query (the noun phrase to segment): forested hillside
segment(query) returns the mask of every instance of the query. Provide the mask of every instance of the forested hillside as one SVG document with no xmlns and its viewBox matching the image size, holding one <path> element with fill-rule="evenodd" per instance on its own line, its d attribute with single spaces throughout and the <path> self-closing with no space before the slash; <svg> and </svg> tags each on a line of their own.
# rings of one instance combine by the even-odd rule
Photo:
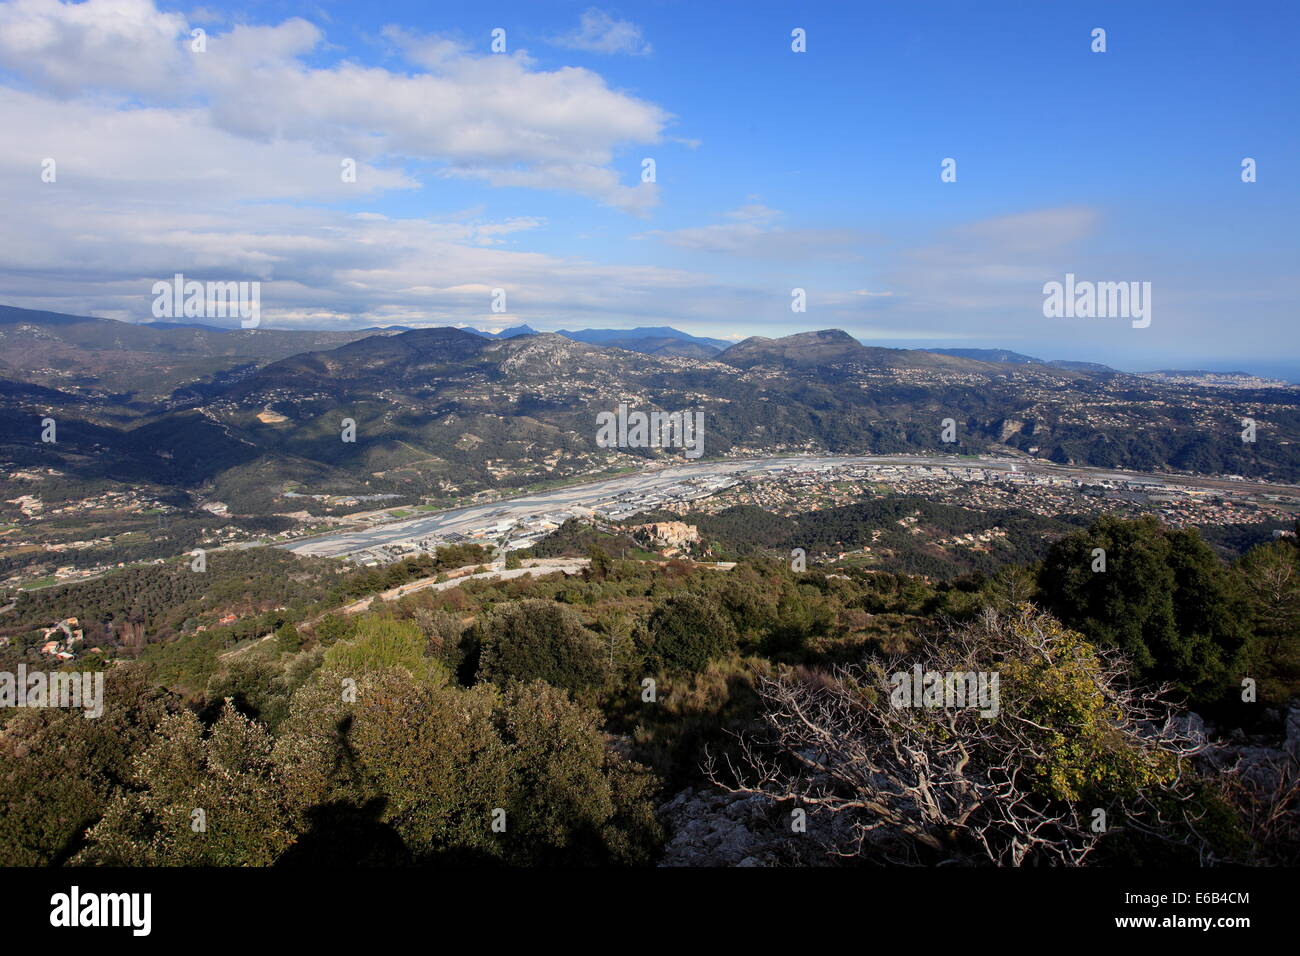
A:
<svg viewBox="0 0 1300 956">
<path fill-rule="evenodd" d="M 1225 565 L 1194 533 L 1104 518 L 1057 539 L 1042 562 L 936 581 L 866 569 L 792 571 L 788 564 L 754 557 L 727 571 L 686 561 L 646 562 L 597 554 L 584 574 L 475 580 L 340 614 L 342 602 L 472 558 L 467 554 L 349 574 L 280 554 L 230 555 L 213 591 L 256 611 L 261 602 L 286 601 L 267 640 L 249 641 L 220 628 L 195 632 L 182 621 L 209 605 L 178 570 L 138 578 L 142 606 L 180 632 L 109 669 L 104 719 L 58 710 L 14 711 L 0 734 L 4 862 L 36 864 L 640 864 L 704 860 L 676 815 L 700 794 L 762 794 L 775 822 L 794 804 L 847 808 L 811 812 L 812 843 L 760 827 L 751 834 L 763 859 L 826 864 L 850 846 L 857 862 L 1077 863 L 1278 862 L 1296 860 L 1296 829 L 1260 821 L 1269 796 L 1248 778 L 1222 777 L 1194 756 L 1182 714 L 1190 707 L 1216 726 L 1280 736 L 1283 709 L 1300 688 L 1300 549 L 1287 537 Z M 961 740 L 970 752 L 962 800 L 921 819 L 891 788 L 918 770 L 881 755 L 882 775 L 859 776 L 863 754 L 899 733 L 927 741 Z M 1000 717 L 880 708 L 879 681 L 914 664 L 1002 673 Z M 91 620 L 132 610 L 122 583 L 96 582 L 59 599 Z M 793 770 L 813 725 L 837 734 L 810 777 Z M 1102 835 L 1086 824 L 1098 804 L 1133 824 Z M 881 830 L 851 808 L 854 800 L 879 801 L 887 824 Z M 997 779 L 1013 773 L 1020 799 L 1009 817 Z M 792 706 L 812 708 L 807 726 L 786 723 Z M 189 827 L 195 807 L 208 808 L 206 834 Z M 1258 681 L 1258 702 L 1241 699 L 1244 677 Z M 1095 547 L 1106 550 L 1106 570 L 1093 571 Z M 24 605 L 28 621 L 52 604 Z M 757 535 L 785 533 L 777 522 Z"/>
</svg>

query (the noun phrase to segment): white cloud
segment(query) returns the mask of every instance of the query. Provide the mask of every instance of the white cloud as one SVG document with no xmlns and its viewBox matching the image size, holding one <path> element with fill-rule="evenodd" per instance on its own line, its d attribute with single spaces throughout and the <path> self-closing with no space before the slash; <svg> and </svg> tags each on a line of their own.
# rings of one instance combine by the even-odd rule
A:
<svg viewBox="0 0 1300 956">
<path fill-rule="evenodd" d="M 444 37 L 416 35 L 390 27 L 384 34 L 418 70 L 401 72 L 341 60 L 330 65 L 309 65 L 306 59 L 325 52 L 321 29 L 297 17 L 272 26 L 237 25 L 225 33 L 209 33 L 206 52 L 191 52 L 188 25 L 180 14 L 158 11 L 149 0 L 90 0 L 76 5 L 49 0 L 10 0 L 0 4 L 0 66 L 21 78 L 34 92 L 95 102 L 105 114 L 121 118 L 140 108 L 186 110 L 200 124 L 255 143 L 296 143 L 321 153 L 364 160 L 433 163 L 450 175 L 471 177 L 487 183 L 573 192 L 638 214 L 658 202 L 654 187 L 624 186 L 614 163 L 615 151 L 633 145 L 659 143 L 670 116 L 657 105 L 611 90 L 597 73 L 581 68 L 538 70 L 524 52 L 476 55 Z"/>
<path fill-rule="evenodd" d="M 41 184 L 35 169 L 19 188 L 10 176 L 0 176 L 0 200 L 8 217 L 0 238 L 0 288 L 7 305 L 140 319 L 149 317 L 152 283 L 178 272 L 199 280 L 261 280 L 264 319 L 267 327 L 360 327 L 389 324 L 438 325 L 502 320 L 490 312 L 491 289 L 506 288 L 514 316 L 538 327 L 565 327 L 587 316 L 651 324 L 761 307 L 762 296 L 752 290 L 719 286 L 700 273 L 649 266 L 615 266 L 515 249 L 511 239 L 543 225 L 534 217 L 486 221 L 471 213 L 458 220 L 438 222 L 270 202 L 231 204 L 223 184 L 202 195 L 188 195 L 184 182 L 169 186 L 146 199 L 105 190 L 65 188 L 73 173 L 61 174 L 58 184 Z"/>
<path fill-rule="evenodd" d="M 758 223 L 771 222 L 781 217 L 782 213 L 757 202 L 751 202 L 746 205 L 725 213 L 725 217 L 744 222 L 754 222 Z"/>
<path fill-rule="evenodd" d="M 864 339 L 941 343 L 945 341 L 996 344 L 1040 351 L 1043 340 L 1053 338 L 1060 344 L 1048 350 L 1065 354 L 1087 354 L 1089 339 L 1119 331 L 1096 325 L 1074 329 L 1046 325 L 1042 313 L 1042 284 L 1069 271 L 1091 275 L 1100 266 L 1089 241 L 1097 235 L 1103 219 L 1097 210 L 1079 205 L 1041 209 L 984 219 L 940 230 L 925 240 L 892 249 L 872 288 L 823 295 L 820 301 L 831 322 Z M 1066 334 L 1079 336 L 1067 343 Z"/>
<path fill-rule="evenodd" d="M 180 272 L 199 280 L 259 279 L 266 325 L 334 327 L 491 322 L 490 289 L 507 287 L 515 316 L 538 327 L 565 327 L 591 320 L 636 324 L 693 323 L 725 314 L 779 315 L 784 302 L 762 289 L 719 282 L 702 272 L 645 265 L 614 265 L 520 250 L 522 238 L 546 225 L 537 215 L 487 216 L 481 208 L 427 218 L 385 215 L 366 203 L 397 190 L 419 189 L 419 175 L 471 179 L 502 187 L 562 190 L 638 213 L 657 202 L 656 186 L 618 175 L 614 156 L 623 145 L 658 142 L 670 117 L 656 105 L 611 90 L 597 73 L 584 69 L 539 70 L 526 54 L 478 55 L 447 38 L 389 29 L 382 35 L 403 59 L 403 69 L 386 69 L 337 58 L 319 27 L 302 19 L 208 31 L 206 54 L 189 52 L 189 23 L 142 0 L 11 0 L 0 3 L 0 50 L 0 67 L 10 79 L 0 94 L 0 206 L 6 214 L 0 235 L 0 301 L 19 306 L 138 319 L 149 318 L 153 282 Z M 357 159 L 357 183 L 343 182 L 340 165 L 345 156 Z M 730 223 L 739 226 L 767 218 L 755 206 Z M 57 181 L 40 181 L 45 158 L 57 161 Z M 100 55 L 73 56 L 96 51 L 106 35 L 119 38 Z M 69 61 L 54 66 L 42 60 L 66 54 Z"/>
<path fill-rule="evenodd" d="M 1037 210 L 982 220 L 945 231 L 926 244 L 904 252 L 888 278 L 890 287 L 908 290 L 914 308 L 942 311 L 1014 310 L 1032 316 L 1041 304 L 1041 284 L 1082 261 L 1079 246 L 1096 231 L 1101 221 L 1097 211 L 1087 207 L 1073 206 Z"/>
<path fill-rule="evenodd" d="M 723 214 L 729 222 L 671 230 L 651 230 L 637 238 L 656 238 L 669 245 L 689 250 L 755 259 L 799 261 L 815 258 L 850 258 L 854 249 L 867 238 L 853 229 L 787 229 L 776 224 L 783 214 L 756 201 Z"/>
<path fill-rule="evenodd" d="M 475 55 L 451 40 L 390 30 L 384 34 L 412 67 L 399 71 L 331 59 L 321 30 L 302 19 L 209 32 L 206 54 L 189 52 L 187 23 L 140 0 L 90 0 L 76 6 L 47 0 L 11 0 L 0 7 L 7 29 L 0 41 L 0 66 L 12 79 L 0 99 L 0 201 L 6 228 L 0 231 L 0 289 L 6 304 L 126 318 L 148 318 L 153 282 L 180 272 L 197 279 L 261 280 L 266 325 L 358 326 L 484 321 L 493 287 L 506 287 L 519 319 L 559 328 L 589 315 L 652 324 L 762 307 L 762 293 L 717 283 L 701 273 L 647 266 L 608 266 L 576 258 L 520 251 L 519 238 L 545 225 L 537 215 L 486 216 L 481 208 L 427 218 L 386 216 L 363 204 L 396 190 L 419 189 L 414 169 L 502 186 L 563 190 L 638 213 L 656 203 L 655 185 L 621 181 L 612 158 L 621 144 L 655 142 L 669 117 L 655 105 L 611 90 L 597 73 L 583 69 L 538 70 L 525 54 Z M 41 58 L 95 49 L 105 35 L 120 38 L 115 53 L 74 59 L 55 70 Z M 357 159 L 357 183 L 343 182 L 341 159 Z M 42 182 L 42 162 L 57 162 L 57 181 Z"/>
<path fill-rule="evenodd" d="M 551 42 L 560 47 L 604 54 L 615 54 L 648 55 L 653 51 L 651 45 L 644 41 L 640 27 L 629 21 L 618 20 L 598 8 L 589 8 L 581 14 L 578 28 L 566 34 L 552 38 Z"/>
<path fill-rule="evenodd" d="M 340 155 L 323 153 L 299 141 L 251 142 L 210 124 L 203 110 L 192 108 L 105 109 L 95 100 L 53 102 L 39 94 L 9 90 L 0 99 L 0 127 L 22 134 L 0 138 L 0 194 L 9 209 L 69 197 L 89 206 L 140 203 L 190 205 L 198 210 L 207 201 L 229 202 L 306 199 L 346 200 L 388 190 L 417 188 L 420 184 L 401 170 L 359 162 L 356 183 L 342 182 Z M 57 179 L 55 184 L 40 183 L 41 161 L 55 159 Z"/>
<path fill-rule="evenodd" d="M 0 64 L 39 86 L 65 96 L 87 89 L 108 89 L 134 94 L 170 95 L 183 80 L 185 68 L 181 39 L 189 33 L 183 15 L 158 11 L 150 0 L 87 0 L 83 3 L 63 3 L 58 0 L 11 0 L 0 5 Z"/>
</svg>

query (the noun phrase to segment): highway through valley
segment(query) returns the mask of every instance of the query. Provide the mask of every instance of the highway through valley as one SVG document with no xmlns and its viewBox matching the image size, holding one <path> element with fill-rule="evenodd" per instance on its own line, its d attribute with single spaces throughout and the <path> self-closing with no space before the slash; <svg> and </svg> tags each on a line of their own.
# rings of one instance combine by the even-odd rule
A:
<svg viewBox="0 0 1300 956">
<path fill-rule="evenodd" d="M 903 468 L 952 468 L 981 469 L 987 472 L 1046 474 L 1095 481 L 1105 480 L 1214 489 L 1238 493 L 1262 493 L 1300 496 L 1300 487 L 1220 478 L 1127 472 L 1111 469 L 1060 465 L 1033 459 L 898 455 L 894 456 L 799 456 L 695 462 L 650 467 L 641 471 L 544 492 L 416 516 L 369 526 L 330 532 L 281 544 L 282 548 L 304 555 L 333 557 L 350 555 L 388 544 L 469 531 L 504 522 L 526 520 L 544 514 L 572 509 L 598 509 L 616 502 L 633 502 L 689 480 L 700 481 L 735 479 L 784 472 L 801 472 L 858 465 L 892 466 Z"/>
</svg>

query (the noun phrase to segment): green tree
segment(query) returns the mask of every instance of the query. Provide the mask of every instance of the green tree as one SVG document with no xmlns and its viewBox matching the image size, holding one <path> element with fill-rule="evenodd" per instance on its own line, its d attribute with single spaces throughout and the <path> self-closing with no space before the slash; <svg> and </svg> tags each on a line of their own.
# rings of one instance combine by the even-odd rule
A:
<svg viewBox="0 0 1300 956">
<path fill-rule="evenodd" d="M 135 789 L 115 797 L 100 821 L 88 833 L 89 844 L 74 862 L 126 866 L 269 866 L 295 839 L 283 782 L 272 761 L 273 741 L 265 729 L 228 705 L 209 733 L 188 710 L 169 716 L 158 727 L 156 740 L 134 760 L 130 779 Z"/>
<path fill-rule="evenodd" d="M 459 616 L 438 608 L 416 608 L 412 619 L 425 637 L 425 654 L 439 660 L 446 665 L 451 672 L 455 672 L 459 666 L 462 658 L 461 641 L 464 629 Z"/>
<path fill-rule="evenodd" d="M 275 752 L 300 820 L 310 821 L 321 807 L 377 808 L 376 824 L 396 834 L 417 863 L 575 864 L 646 861 L 661 836 L 653 814 L 654 779 L 640 766 L 623 761 L 606 748 L 598 712 L 577 704 L 565 692 L 540 681 L 512 684 L 504 692 L 488 682 L 467 689 L 417 682 L 403 669 L 366 672 L 357 682 L 353 699 L 339 693 L 339 673 L 323 671 L 297 693 Z"/>
<path fill-rule="evenodd" d="M 276 750 L 277 760 L 291 786 L 291 801 L 304 827 L 319 806 L 378 807 L 377 823 L 398 835 L 415 863 L 430 863 L 456 855 L 465 862 L 502 858 L 502 850 L 491 828 L 492 810 L 507 803 L 510 786 L 510 753 L 494 730 L 492 715 L 498 692 L 489 684 L 467 690 L 415 680 L 406 668 L 374 668 L 352 679 L 327 666 L 295 695 Z M 344 681 L 355 681 L 354 693 L 343 693 Z"/>
<path fill-rule="evenodd" d="M 775 619 L 771 623 L 763 644 L 764 651 L 770 657 L 788 656 L 798 658 L 802 653 L 809 638 L 824 635 L 833 623 L 834 615 L 825 599 L 815 588 L 791 585 L 784 588 L 777 603 Z"/>
<path fill-rule="evenodd" d="M 600 638 L 585 626 L 579 614 L 570 607 L 546 600 L 525 600 L 498 605 L 477 625 L 481 649 L 480 679 L 496 682 L 542 680 L 553 686 L 578 692 L 600 685 L 605 675 Z"/>
<path fill-rule="evenodd" d="M 291 690 L 280 667 L 275 663 L 248 652 L 232 660 L 209 680 L 205 697 L 218 711 L 228 699 L 244 714 L 265 724 L 272 731 L 286 715 Z"/>
<path fill-rule="evenodd" d="M 711 602 L 696 594 L 687 592 L 670 596 L 655 607 L 640 634 L 641 649 L 651 665 L 671 670 L 700 671 L 712 659 L 723 656 L 737 647 L 737 635 L 729 620 Z"/>
<path fill-rule="evenodd" d="M 150 683 L 146 667 L 134 664 L 111 668 L 104 676 L 103 715 L 87 720 L 81 710 L 25 709 L 13 713 L 0 734 L 0 866 L 45 866 L 63 862 L 80 847 L 84 829 L 95 823 L 129 776 L 132 760 L 151 741 L 155 727 L 178 705 L 175 698 Z"/>
<path fill-rule="evenodd" d="M 587 547 L 587 554 L 590 561 L 590 568 L 591 576 L 598 580 L 604 579 L 609 574 L 612 564 L 610 555 L 601 545 L 593 543 Z"/>
<path fill-rule="evenodd" d="M 1121 648 L 1143 680 L 1170 683 L 1199 702 L 1217 699 L 1240 664 L 1247 637 L 1243 607 L 1225 567 L 1194 530 L 1173 531 L 1148 516 L 1131 522 L 1107 516 L 1098 519 L 1087 529 L 1067 536 L 1051 546 L 1038 580 L 1043 601 L 1066 625 L 1082 632 L 1095 646 Z"/>
<path fill-rule="evenodd" d="M 650 811 L 653 784 L 643 768 L 630 764 L 607 750 L 599 724 L 600 713 L 574 703 L 565 692 L 538 680 L 530 684 L 516 684 L 507 691 L 497 712 L 498 728 L 512 755 L 512 783 L 508 822 L 507 856 L 516 863 L 569 865 L 644 861 L 660 836 Z"/>
<path fill-rule="evenodd" d="M 359 620 L 352 638 L 332 645 L 325 653 L 324 666 L 332 670 L 349 673 L 354 677 L 368 671 L 399 667 L 416 677 L 440 684 L 450 678 L 450 669 L 440 661 L 425 655 L 426 638 L 415 623 L 371 614 Z"/>
<path fill-rule="evenodd" d="M 319 644 L 329 645 L 352 636 L 356 625 L 356 618 L 335 613 L 330 613 L 323 617 L 312 626 Z"/>
<path fill-rule="evenodd" d="M 296 651 L 301 647 L 302 641 L 300 634 L 293 623 L 285 621 L 274 631 L 277 647 L 282 651 L 291 653 Z"/>
</svg>

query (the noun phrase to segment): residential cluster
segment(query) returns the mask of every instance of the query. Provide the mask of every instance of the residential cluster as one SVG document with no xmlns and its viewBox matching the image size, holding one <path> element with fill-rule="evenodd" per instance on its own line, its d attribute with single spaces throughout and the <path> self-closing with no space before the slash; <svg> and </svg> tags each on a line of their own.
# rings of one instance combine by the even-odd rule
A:
<svg viewBox="0 0 1300 956">
<path fill-rule="evenodd" d="M 866 495 L 886 493 L 916 497 L 973 510 L 992 510 L 1012 507 L 1050 518 L 1065 513 L 1136 515 L 1153 513 L 1172 526 L 1261 523 L 1273 519 L 1285 519 L 1300 512 L 1300 496 L 1167 482 L 1157 477 L 1068 475 L 1021 470 L 998 470 L 972 465 L 838 465 L 818 464 L 733 480 L 703 502 L 680 494 L 655 506 L 678 515 L 694 510 L 713 514 L 737 505 L 753 505 L 782 515 L 853 504 Z"/>
</svg>

